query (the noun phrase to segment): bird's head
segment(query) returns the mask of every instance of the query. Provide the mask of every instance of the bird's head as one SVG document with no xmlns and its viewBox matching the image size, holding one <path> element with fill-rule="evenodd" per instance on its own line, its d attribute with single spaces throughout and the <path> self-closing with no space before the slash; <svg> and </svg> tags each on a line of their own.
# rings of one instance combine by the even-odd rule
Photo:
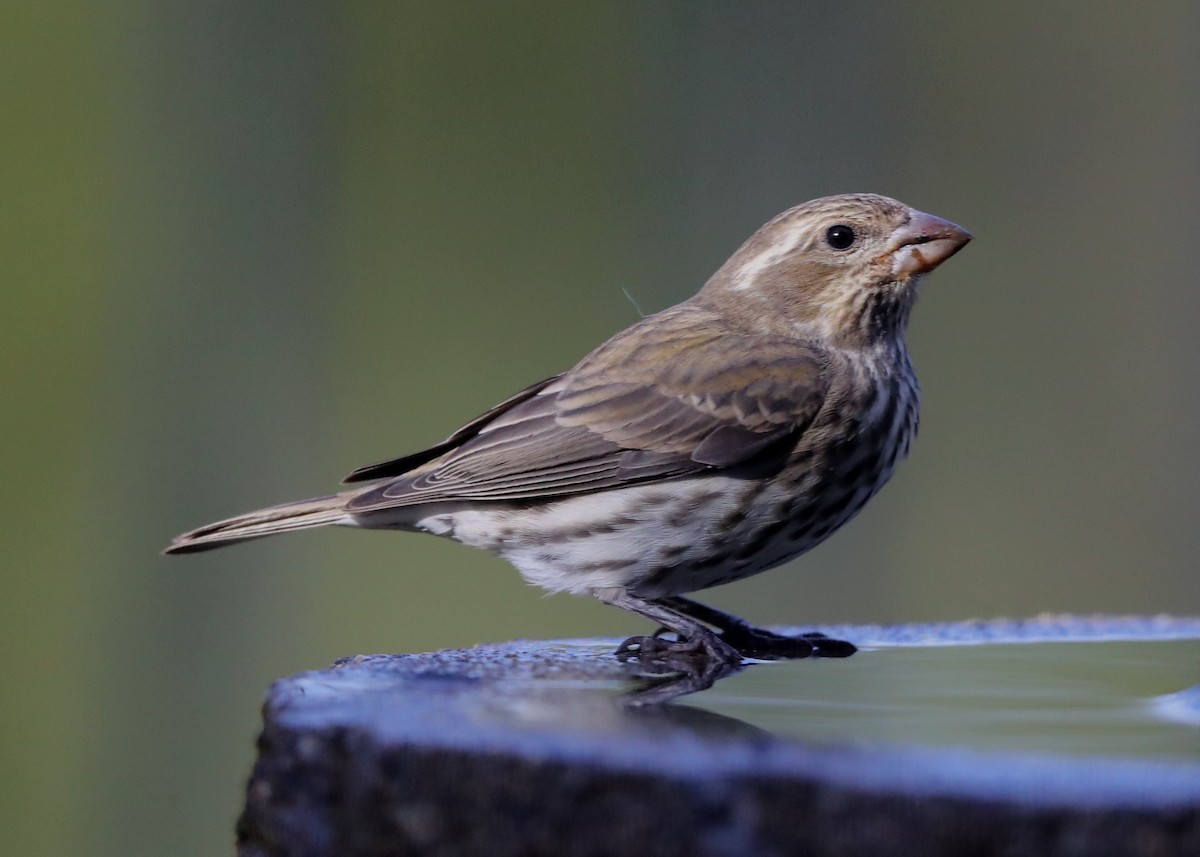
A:
<svg viewBox="0 0 1200 857">
<path fill-rule="evenodd" d="M 802 336 L 845 346 L 866 345 L 903 334 L 919 279 L 962 248 L 973 237 L 961 227 L 883 196 L 856 193 L 816 199 L 785 211 L 760 228 L 709 281 L 695 299 L 740 327 L 789 336 Z"/>
</svg>

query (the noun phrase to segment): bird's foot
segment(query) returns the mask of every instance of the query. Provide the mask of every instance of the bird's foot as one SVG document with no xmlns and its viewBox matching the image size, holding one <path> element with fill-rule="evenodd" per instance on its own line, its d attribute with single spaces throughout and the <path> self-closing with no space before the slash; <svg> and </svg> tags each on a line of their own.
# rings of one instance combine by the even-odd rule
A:
<svg viewBox="0 0 1200 857">
<path fill-rule="evenodd" d="M 723 641 L 747 657 L 758 659 L 798 659 L 811 657 L 844 658 L 854 654 L 858 649 L 851 643 L 830 638 L 818 631 L 797 636 L 785 636 L 756 627 L 738 617 L 680 596 L 661 598 L 656 604 L 715 629 Z"/>
<path fill-rule="evenodd" d="M 666 638 L 657 633 L 653 636 L 638 636 L 627 639 L 616 650 L 616 657 L 623 662 L 635 661 L 637 665 L 637 682 L 625 700 L 627 704 L 638 706 L 661 703 L 711 687 L 715 681 L 744 669 L 742 656 L 717 635 L 706 629 L 688 638 Z"/>
<path fill-rule="evenodd" d="M 617 649 L 615 653 L 618 659 L 624 662 L 635 659 L 642 664 L 653 664 L 684 672 L 694 672 L 703 664 L 717 664 L 729 666 L 740 666 L 743 660 L 741 653 L 715 633 L 706 630 L 686 638 L 667 639 L 658 635 L 650 636 L 637 636 L 626 639 Z"/>
<path fill-rule="evenodd" d="M 770 660 L 781 659 L 799 659 L 811 657 L 834 658 L 844 658 L 854 654 L 858 649 L 850 642 L 831 638 L 819 632 L 812 632 L 793 637 L 779 634 L 749 625 L 738 627 L 728 627 L 721 632 L 721 638 L 745 657 Z"/>
</svg>

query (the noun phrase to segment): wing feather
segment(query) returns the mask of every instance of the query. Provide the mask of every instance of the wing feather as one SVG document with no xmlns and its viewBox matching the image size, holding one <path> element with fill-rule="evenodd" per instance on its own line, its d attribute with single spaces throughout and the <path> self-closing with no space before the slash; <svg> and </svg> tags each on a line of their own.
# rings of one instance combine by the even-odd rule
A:
<svg viewBox="0 0 1200 857">
<path fill-rule="evenodd" d="M 561 378 L 560 374 L 534 384 L 495 406 L 462 427 L 440 443 L 416 453 L 359 468 L 343 479 L 343 484 L 386 478 L 406 473 L 461 445 L 476 435 L 490 423 L 519 403 L 525 401 Z"/>
<path fill-rule="evenodd" d="M 348 503 L 347 511 L 360 512 L 446 501 L 512 501 L 545 499 L 727 468 L 753 466 L 788 438 L 797 438 L 822 408 L 829 389 L 824 354 L 805 341 L 732 333 L 696 307 L 684 304 L 648 319 L 610 340 L 569 372 L 533 386 L 481 416 L 430 450 L 355 472 L 397 477 L 367 490 Z"/>
</svg>

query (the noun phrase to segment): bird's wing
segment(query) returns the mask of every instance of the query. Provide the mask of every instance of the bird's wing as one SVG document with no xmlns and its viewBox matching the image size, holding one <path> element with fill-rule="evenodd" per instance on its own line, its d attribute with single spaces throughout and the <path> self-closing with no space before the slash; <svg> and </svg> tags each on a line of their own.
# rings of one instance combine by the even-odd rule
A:
<svg viewBox="0 0 1200 857">
<path fill-rule="evenodd" d="M 571 371 L 527 390 L 473 422 L 434 450 L 360 472 L 383 473 L 412 460 L 421 464 L 397 478 L 364 491 L 348 503 L 347 511 L 358 512 L 444 501 L 492 501 L 535 500 L 654 481 L 723 468 L 754 466 L 775 452 L 786 438 L 797 438 L 821 408 L 829 391 L 825 360 L 816 348 L 797 340 L 736 334 L 687 319 L 682 324 L 660 317 L 656 324 L 640 323 L 604 345 Z"/>
<path fill-rule="evenodd" d="M 402 475 L 462 445 L 478 434 L 483 427 L 514 407 L 537 394 L 563 376 L 557 375 L 537 382 L 495 406 L 460 428 L 440 443 L 416 453 L 359 468 L 343 479 L 343 484 L 374 480 Z"/>
</svg>

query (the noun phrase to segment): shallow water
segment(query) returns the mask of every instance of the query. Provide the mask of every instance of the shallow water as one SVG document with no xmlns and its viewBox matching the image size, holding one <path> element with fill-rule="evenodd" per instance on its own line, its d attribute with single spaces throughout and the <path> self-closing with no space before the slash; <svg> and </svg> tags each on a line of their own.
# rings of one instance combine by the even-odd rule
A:
<svg viewBox="0 0 1200 857">
<path fill-rule="evenodd" d="M 1200 640 L 1186 640 L 1100 641 L 921 647 L 884 647 L 868 649 L 846 660 L 813 660 L 757 664 L 680 703 L 742 720 L 781 737 L 816 742 L 882 743 L 1132 758 L 1200 760 Z"/>
</svg>

